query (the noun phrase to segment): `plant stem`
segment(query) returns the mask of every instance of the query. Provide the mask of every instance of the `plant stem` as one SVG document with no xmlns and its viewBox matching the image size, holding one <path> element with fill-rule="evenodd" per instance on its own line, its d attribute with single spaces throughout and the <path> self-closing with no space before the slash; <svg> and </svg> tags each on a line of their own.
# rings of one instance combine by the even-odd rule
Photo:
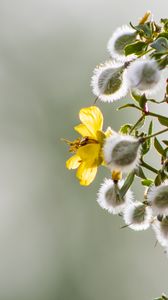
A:
<svg viewBox="0 0 168 300">
<path fill-rule="evenodd" d="M 163 116 L 156 113 L 150 112 L 148 112 L 148 115 L 159 118 L 168 118 L 165 116 Z"/>
<path fill-rule="evenodd" d="M 148 139 L 152 138 L 165 132 L 168 131 L 168 128 L 165 129 L 160 131 L 148 136 L 141 138 L 140 140 L 142 143 Z"/>
<path fill-rule="evenodd" d="M 131 134 L 133 131 L 137 126 L 137 124 L 138 126 L 140 122 L 145 118 L 145 114 L 143 114 L 138 120 L 135 124 L 131 129 L 129 134 Z"/>
<path fill-rule="evenodd" d="M 156 174 L 158 174 L 158 170 L 154 168 L 145 162 L 144 162 L 142 158 L 141 159 L 140 165 L 145 168 Z"/>
</svg>

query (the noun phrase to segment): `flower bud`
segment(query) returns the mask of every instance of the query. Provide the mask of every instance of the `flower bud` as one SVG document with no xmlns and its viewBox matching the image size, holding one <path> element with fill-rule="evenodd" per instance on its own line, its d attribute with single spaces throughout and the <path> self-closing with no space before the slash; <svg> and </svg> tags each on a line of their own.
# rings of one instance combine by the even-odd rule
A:
<svg viewBox="0 0 168 300">
<path fill-rule="evenodd" d="M 104 149 L 103 147 L 104 158 L 107 165 L 112 171 L 116 169 L 121 171 L 127 173 L 131 171 L 136 168 L 137 165 L 139 160 L 139 153 L 140 141 L 137 139 L 131 136 L 122 135 L 124 136 L 117 134 L 115 134 L 105 140 Z"/>
<path fill-rule="evenodd" d="M 137 201 L 138 202 L 133 202 L 125 206 L 125 211 L 124 209 L 123 217 L 125 222 L 131 229 L 136 230 L 144 230 L 148 229 L 151 223 L 152 219 L 152 212 L 151 208 L 142 203 Z"/>
<path fill-rule="evenodd" d="M 137 34 L 135 30 L 130 27 L 126 25 L 125 25 L 121 27 L 117 29 L 116 29 L 109 41 L 107 47 L 108 50 L 112 58 L 113 58 L 119 61 L 124 62 L 129 61 L 136 57 L 137 56 L 133 55 L 125 56 L 124 50 L 125 46 L 134 42 L 135 42 L 136 36 Z"/>
<path fill-rule="evenodd" d="M 152 227 L 156 235 L 156 237 L 159 243 L 164 247 L 168 247 L 168 218 L 166 215 L 166 217 L 161 220 L 162 221 L 156 220 L 154 221 L 152 225 Z"/>
<path fill-rule="evenodd" d="M 121 63 L 108 62 L 107 63 L 101 65 L 95 68 L 93 77 L 92 78 L 91 85 L 93 89 L 93 93 L 101 100 L 104 102 L 112 102 L 119 99 L 123 97 L 127 94 L 128 90 L 128 86 L 126 78 L 126 71 Z"/>
<path fill-rule="evenodd" d="M 147 196 L 152 208 L 154 215 L 168 215 L 168 181 L 164 181 L 166 182 L 161 185 L 152 187 L 150 191 L 149 191 Z"/>
<path fill-rule="evenodd" d="M 150 95 L 154 93 L 158 90 L 161 77 L 161 73 L 155 60 L 145 59 L 140 59 L 131 63 L 127 70 L 127 78 L 131 89 L 135 90 L 140 93 L 146 93 L 146 95 Z"/>
<path fill-rule="evenodd" d="M 127 192 L 124 196 L 124 197 L 121 198 L 119 191 L 119 189 L 123 184 L 124 181 L 123 180 L 119 181 L 116 185 L 113 180 L 109 179 L 105 179 L 99 190 L 98 194 L 97 201 L 102 208 L 105 209 L 110 213 L 114 214 L 118 214 L 122 212 L 127 202 L 131 201 L 132 197 L 132 193 L 129 189 Z"/>
</svg>

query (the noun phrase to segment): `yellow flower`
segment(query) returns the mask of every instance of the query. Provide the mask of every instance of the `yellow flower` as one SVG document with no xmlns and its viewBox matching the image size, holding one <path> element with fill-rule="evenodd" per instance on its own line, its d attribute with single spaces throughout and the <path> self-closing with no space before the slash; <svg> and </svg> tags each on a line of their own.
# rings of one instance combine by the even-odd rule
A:
<svg viewBox="0 0 168 300">
<path fill-rule="evenodd" d="M 98 166 L 104 163 L 103 160 L 102 150 L 104 139 L 112 134 L 112 131 L 109 127 L 106 132 L 102 132 L 103 122 L 103 116 L 100 110 L 97 106 L 93 106 L 81 109 L 79 113 L 79 118 L 82 123 L 73 128 L 83 137 L 77 139 L 72 142 L 66 141 L 70 147 L 70 152 L 76 153 L 70 158 L 66 162 L 66 167 L 69 169 L 77 169 L 76 175 L 79 180 L 81 185 L 87 186 L 93 181 L 96 175 Z"/>
</svg>

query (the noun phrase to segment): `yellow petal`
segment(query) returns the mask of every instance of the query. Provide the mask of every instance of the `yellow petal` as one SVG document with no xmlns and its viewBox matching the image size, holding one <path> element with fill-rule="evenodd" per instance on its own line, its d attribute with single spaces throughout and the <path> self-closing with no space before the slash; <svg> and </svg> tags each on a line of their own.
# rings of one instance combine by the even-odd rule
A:
<svg viewBox="0 0 168 300">
<path fill-rule="evenodd" d="M 99 165 L 101 163 L 100 158 L 101 160 L 100 153 L 101 148 L 100 144 L 96 144 L 92 143 L 94 144 L 88 144 L 79 148 L 77 151 L 77 155 L 81 158 L 82 161 L 87 161 L 91 166 L 95 165 Z"/>
<path fill-rule="evenodd" d="M 81 109 L 79 113 L 79 117 L 81 121 L 87 128 L 92 135 L 92 137 L 97 138 L 97 134 L 96 136 L 97 130 L 102 130 L 103 122 L 103 116 L 100 110 L 97 106 L 92 106 L 90 107 Z"/>
<path fill-rule="evenodd" d="M 88 137 L 92 136 L 92 134 L 87 128 L 84 124 L 80 124 L 74 127 L 74 128 L 78 133 L 84 137 L 88 136 Z"/>
<path fill-rule="evenodd" d="M 75 154 L 76 155 L 74 155 L 67 160 L 66 163 L 66 167 L 69 169 L 75 169 L 79 167 L 81 160 L 79 156 Z"/>
<path fill-rule="evenodd" d="M 77 171 L 76 175 L 79 180 L 81 185 L 87 186 L 91 184 L 91 183 L 94 179 L 96 175 L 97 171 L 97 166 L 93 167 L 89 167 L 89 166 L 86 162 L 82 162 L 79 167 Z"/>
</svg>

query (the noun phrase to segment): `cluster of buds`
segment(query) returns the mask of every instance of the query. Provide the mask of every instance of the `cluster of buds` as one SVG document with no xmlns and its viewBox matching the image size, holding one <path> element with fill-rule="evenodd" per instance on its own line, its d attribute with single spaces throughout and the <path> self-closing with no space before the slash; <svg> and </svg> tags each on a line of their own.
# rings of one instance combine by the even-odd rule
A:
<svg viewBox="0 0 168 300">
<path fill-rule="evenodd" d="M 75 153 L 67 160 L 66 165 L 68 169 L 77 169 L 76 175 L 82 185 L 86 186 L 92 183 L 96 176 L 98 168 L 102 165 L 109 170 L 110 176 L 104 180 L 98 192 L 97 199 L 98 204 L 109 213 L 122 216 L 125 223 L 124 227 L 128 227 L 134 230 L 146 230 L 151 226 L 155 233 L 157 241 L 168 251 L 168 140 L 159 140 L 156 136 L 160 135 L 168 131 L 168 118 L 150 110 L 150 103 L 158 105 L 164 104 L 168 102 L 168 84 L 163 75 L 168 65 L 168 19 L 162 19 L 158 25 L 151 16 L 150 12 L 147 12 L 137 25 L 126 25 L 119 28 L 113 33 L 107 45 L 107 49 L 110 55 L 110 60 L 96 67 L 91 80 L 91 85 L 96 99 L 105 102 L 112 102 L 124 97 L 129 93 L 133 101 L 120 107 L 117 109 L 131 108 L 136 109 L 140 114 L 139 118 L 135 124 L 123 124 L 117 133 L 110 126 L 103 132 L 103 116 L 99 108 L 94 105 L 80 110 L 79 117 L 81 123 L 74 128 L 81 136 L 74 141 L 66 141 L 70 147 L 70 152 Z M 159 169 L 147 163 L 145 156 L 151 149 L 152 143 L 160 158 L 161 165 Z M 131 188 L 134 182 L 135 177 L 139 178 L 141 183 L 144 187 L 144 194 L 139 197 L 141 201 L 135 200 Z M 163 98 L 159 101 L 152 96 L 161 88 L 164 92 Z M 162 126 L 160 131 L 153 133 L 153 124 L 155 120 Z M 141 130 L 149 117 L 150 121 L 147 131 Z M 150 179 L 145 173 L 145 169 L 152 173 Z"/>
</svg>

